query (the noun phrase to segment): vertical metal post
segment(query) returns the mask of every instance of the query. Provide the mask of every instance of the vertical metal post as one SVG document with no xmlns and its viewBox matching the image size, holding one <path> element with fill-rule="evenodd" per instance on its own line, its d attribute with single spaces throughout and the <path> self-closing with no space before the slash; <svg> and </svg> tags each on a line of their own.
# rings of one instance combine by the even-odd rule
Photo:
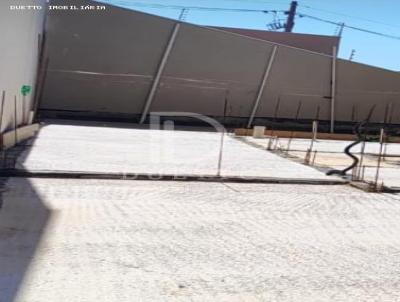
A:
<svg viewBox="0 0 400 302">
<path fill-rule="evenodd" d="M 316 142 L 317 136 L 318 127 L 318 123 L 317 121 L 313 121 L 312 128 L 312 136 L 310 144 L 310 146 L 307 151 L 305 157 L 305 164 L 310 164 L 311 155 L 313 151 L 315 140 Z"/>
<path fill-rule="evenodd" d="M 5 97 L 6 94 L 4 90 L 2 91 L 1 106 L 0 122 L 0 133 L 2 133 L 3 116 L 4 109 Z"/>
<path fill-rule="evenodd" d="M 17 96 L 14 96 L 14 130 L 15 146 L 18 142 L 17 127 L 18 127 L 17 114 Z"/>
<path fill-rule="evenodd" d="M 375 178 L 375 189 L 378 190 L 378 184 L 380 171 L 382 158 L 383 148 L 385 137 L 385 132 L 383 128 L 381 128 L 380 135 L 380 151 L 379 151 L 377 167 Z"/>
<path fill-rule="evenodd" d="M 25 95 L 23 95 L 22 100 L 22 124 L 25 125 L 26 123 L 26 113 L 25 115 L 26 107 L 26 99 Z"/>
<path fill-rule="evenodd" d="M 2 133 L 2 129 L 4 108 L 5 98 L 6 93 L 3 89 L 2 93 L 1 104 L 0 127 L 0 133 Z M 5 163 L 5 157 L 4 142 L 2 138 L 0 148 L 2 152 L 1 151 L 2 161 L 2 167 L 4 167 Z"/>
<path fill-rule="evenodd" d="M 225 129 L 222 132 L 220 142 L 219 154 L 218 163 L 217 176 L 220 177 L 221 175 L 222 163 L 223 149 L 224 145 Z"/>
<path fill-rule="evenodd" d="M 314 166 L 315 164 L 317 153 L 319 151 L 315 150 L 314 153 L 312 160 L 312 161 L 311 165 Z"/>
<path fill-rule="evenodd" d="M 337 53 L 337 48 L 335 45 L 333 48 L 332 58 L 332 62 L 331 89 L 331 98 L 330 127 L 330 132 L 334 134 L 335 126 L 335 121 L 336 91 L 336 73 Z"/>
<path fill-rule="evenodd" d="M 157 90 L 161 77 L 166 65 L 168 59 L 174 44 L 178 33 L 180 28 L 180 23 L 176 23 L 163 55 L 155 77 L 153 81 L 152 86 L 149 93 L 143 110 L 141 115 L 140 124 L 143 124 L 146 119 L 147 116 Z"/>
<path fill-rule="evenodd" d="M 269 61 L 264 73 L 260 87 L 258 91 L 256 99 L 254 104 L 248 121 L 247 128 L 251 128 L 253 121 L 259 105 L 262 96 L 266 85 L 267 80 L 270 74 L 271 69 L 277 52 L 278 47 L 276 44 L 273 48 Z"/>
<path fill-rule="evenodd" d="M 267 150 L 271 150 L 272 149 L 272 145 L 274 138 L 274 127 L 275 125 L 273 124 L 271 127 L 271 132 L 267 148 Z M 277 103 L 275 107 L 274 118 L 274 122 L 275 124 L 277 118 L 280 106 L 280 104 L 281 100 L 279 96 L 277 102 Z"/>
<path fill-rule="evenodd" d="M 313 135 L 313 141 L 316 141 L 317 140 L 318 132 L 318 121 L 313 121 L 312 129 Z"/>
<path fill-rule="evenodd" d="M 359 165 L 358 170 L 359 168 L 358 178 L 362 179 L 361 174 L 362 169 L 363 165 L 364 158 L 366 145 L 366 141 L 365 140 L 362 142 L 360 156 Z"/>
<path fill-rule="evenodd" d="M 224 127 L 222 130 L 222 132 L 220 141 L 219 156 L 218 161 L 217 176 L 219 177 L 221 176 L 222 162 L 223 152 L 224 144 L 225 132 L 226 132 Z M 227 89 L 226 93 L 226 96 L 224 101 L 224 105 L 223 118 L 225 122 L 225 120 L 227 109 L 228 100 L 227 96 L 229 92 Z"/>
<path fill-rule="evenodd" d="M 302 107 L 302 101 L 299 101 L 297 109 L 295 116 L 295 122 L 297 123 L 300 113 L 300 111 Z M 291 145 L 293 139 L 294 131 L 291 131 L 288 141 L 287 149 L 287 153 L 289 153 L 290 149 L 290 145 Z"/>
</svg>

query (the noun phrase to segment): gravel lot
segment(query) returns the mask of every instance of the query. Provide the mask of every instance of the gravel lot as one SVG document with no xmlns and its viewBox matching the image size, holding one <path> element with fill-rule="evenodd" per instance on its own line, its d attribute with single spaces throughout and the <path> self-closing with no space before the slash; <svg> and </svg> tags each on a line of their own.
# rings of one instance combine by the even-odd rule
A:
<svg viewBox="0 0 400 302">
<path fill-rule="evenodd" d="M 265 185 L 182 182 L 135 181 L 63 180 L 14 178 L 9 180 L 3 197 L 4 205 L 0 213 L 0 302 L 10 302 L 14 296 L 17 302 L 79 301 L 84 302 L 141 301 L 145 302 L 172 301 L 216 301 L 220 302 L 253 301 L 400 301 L 400 195 L 369 194 L 344 186 Z"/>
<path fill-rule="evenodd" d="M 185 131 L 173 131 L 108 127 L 104 127 L 97 123 L 86 123 L 88 124 L 65 125 L 49 124 L 43 127 L 30 147 L 20 156 L 17 167 L 26 170 L 68 171 L 132 173 L 211 175 L 217 175 L 221 134 L 213 132 Z M 227 135 L 224 141 L 221 175 L 226 176 L 250 176 L 271 177 L 289 179 L 337 180 L 337 178 L 328 176 L 312 168 L 288 160 L 266 151 L 258 149 Z"/>
<path fill-rule="evenodd" d="M 400 195 L 366 193 L 344 185 L 314 185 L 248 184 L 206 182 L 10 178 L 1 181 L 3 206 L 0 210 L 0 302 L 68 302 L 72 301 L 87 302 L 192 302 L 339 301 L 400 301 Z M 27 170 L 188 174 L 208 175 L 217 173 L 220 134 L 211 132 L 147 130 L 94 123 L 69 125 L 48 123 L 18 159 L 18 168 Z M 250 176 L 321 180 L 333 179 L 314 169 L 281 157 L 233 137 L 225 136 L 221 175 Z M 322 148 L 333 150 L 342 148 L 337 144 L 334 148 L 321 144 Z"/>
</svg>

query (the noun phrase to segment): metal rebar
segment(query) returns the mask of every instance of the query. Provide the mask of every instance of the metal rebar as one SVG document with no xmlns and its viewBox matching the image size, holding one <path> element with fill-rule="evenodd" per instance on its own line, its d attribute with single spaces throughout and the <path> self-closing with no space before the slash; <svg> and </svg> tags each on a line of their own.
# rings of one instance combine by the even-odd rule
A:
<svg viewBox="0 0 400 302">
<path fill-rule="evenodd" d="M 363 165 L 364 156 L 365 152 L 366 145 L 366 141 L 363 141 L 361 147 L 360 157 L 359 166 L 359 172 L 361 172 L 361 168 Z M 359 177 L 360 179 L 360 175 L 358 175 Z"/>
<path fill-rule="evenodd" d="M 365 178 L 365 173 L 366 167 L 365 164 L 363 167 L 362 165 L 361 179 L 363 182 Z"/>
<path fill-rule="evenodd" d="M 315 150 L 314 153 L 312 161 L 312 165 L 314 166 L 315 164 L 317 153 L 319 151 Z"/>
<path fill-rule="evenodd" d="M 0 124 L 0 133 L 2 133 L 3 119 L 4 108 L 5 100 L 6 93 L 3 89 L 2 93 L 1 104 Z"/>
<path fill-rule="evenodd" d="M 25 109 L 26 111 L 25 106 L 26 108 L 25 104 L 26 100 L 25 95 L 23 95 L 22 100 L 22 125 L 25 125 L 26 124 L 25 113 Z"/>
<path fill-rule="evenodd" d="M 313 125 L 312 129 L 313 133 L 312 138 L 310 144 L 310 146 L 306 154 L 305 162 L 308 163 L 310 162 L 310 158 L 311 154 L 313 151 L 314 143 L 316 139 L 317 135 L 317 122 L 315 121 L 313 121 Z"/>
<path fill-rule="evenodd" d="M 18 125 L 17 116 L 17 96 L 14 96 L 14 131 L 15 137 L 14 135 L 15 141 L 15 145 L 17 145 L 18 141 L 17 129 Z"/>
<path fill-rule="evenodd" d="M 299 117 L 302 106 L 302 101 L 299 101 L 296 112 L 295 117 L 295 122 L 297 122 Z M 287 153 L 289 153 L 291 144 L 293 139 L 294 133 L 294 131 L 291 131 L 290 136 L 288 142 L 287 149 Z"/>
<path fill-rule="evenodd" d="M 0 123 L 0 133 L 2 133 L 2 125 L 4 109 L 5 100 L 6 92 L 3 90 L 2 92 L 1 105 Z M 5 168 L 5 158 L 6 152 L 4 148 L 4 143 L 2 139 L 0 149 L 1 149 L 2 163 L 2 167 Z"/>
<path fill-rule="evenodd" d="M 277 118 L 280 107 L 280 103 L 281 101 L 280 97 L 278 97 L 277 102 L 275 107 L 273 119 L 274 123 L 276 123 Z M 271 128 L 271 131 L 269 140 L 267 148 L 267 150 L 271 150 L 272 149 L 272 145 L 274 138 L 273 140 L 274 132 L 274 124 Z"/>
<path fill-rule="evenodd" d="M 375 179 L 375 187 L 376 191 L 378 187 L 379 175 L 380 177 L 380 172 L 382 157 L 384 140 L 385 134 L 385 130 L 382 128 L 381 127 L 380 134 L 380 150 L 379 152 L 377 165 Z"/>
<path fill-rule="evenodd" d="M 225 130 L 223 130 L 221 136 L 220 142 L 219 155 L 218 161 L 217 176 L 221 176 L 222 162 L 223 150 L 224 144 Z"/>
<path fill-rule="evenodd" d="M 335 45 L 333 48 L 332 63 L 331 92 L 331 102 L 330 123 L 330 132 L 334 134 L 335 126 L 335 121 L 336 91 L 336 73 L 337 53 L 337 48 Z"/>
</svg>

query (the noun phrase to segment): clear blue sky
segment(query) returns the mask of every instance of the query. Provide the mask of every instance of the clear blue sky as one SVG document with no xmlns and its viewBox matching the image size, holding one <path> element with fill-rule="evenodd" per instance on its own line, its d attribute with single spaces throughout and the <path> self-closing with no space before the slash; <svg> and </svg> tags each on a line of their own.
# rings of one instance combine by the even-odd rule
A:
<svg viewBox="0 0 400 302">
<path fill-rule="evenodd" d="M 400 37 L 400 0 L 299 0 L 298 12 L 337 22 L 343 22 L 348 25 Z M 339 56 L 348 60 L 352 49 L 356 50 L 354 61 L 393 70 L 400 71 L 400 39 L 391 39 L 344 28 Z M 127 7 L 170 18 L 178 18 L 181 12 L 176 9 L 154 8 L 134 5 L 135 3 L 152 4 L 230 8 L 239 8 L 269 10 L 287 10 L 291 0 L 104 0 L 98 1 Z M 231 12 L 220 11 L 212 12 L 208 11 L 190 10 L 185 21 L 197 24 L 206 25 L 260 29 L 267 30 L 266 25 L 274 19 L 272 14 L 259 13 Z M 315 34 L 334 35 L 337 31 L 337 26 L 317 21 L 304 17 L 297 18 L 294 32 Z M 277 18 L 285 18 L 286 16 L 280 13 Z"/>
</svg>

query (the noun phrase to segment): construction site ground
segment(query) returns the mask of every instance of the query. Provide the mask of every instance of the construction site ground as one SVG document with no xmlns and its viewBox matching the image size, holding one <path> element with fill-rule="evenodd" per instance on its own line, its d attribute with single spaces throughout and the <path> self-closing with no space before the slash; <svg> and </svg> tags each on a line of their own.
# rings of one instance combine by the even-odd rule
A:
<svg viewBox="0 0 400 302">
<path fill-rule="evenodd" d="M 239 137 L 240 140 L 260 149 L 265 150 L 270 146 L 271 151 L 282 156 L 286 156 L 300 162 L 304 162 L 308 151 L 311 147 L 313 151 L 310 155 L 310 162 L 311 166 L 324 172 L 334 169 L 341 170 L 351 165 L 353 161 L 350 157 L 345 154 L 344 149 L 353 141 L 333 140 L 316 140 L 313 144 L 311 139 L 299 139 L 279 138 L 271 141 L 269 137 L 259 139 L 251 137 Z M 400 189 L 400 143 L 387 143 L 382 146 L 383 151 L 378 176 L 378 182 L 394 189 Z M 364 174 L 364 181 L 375 182 L 377 173 L 378 161 L 381 146 L 379 142 L 366 142 L 363 156 L 361 157 L 362 143 L 351 149 L 352 153 L 362 160 L 362 166 L 364 166 L 364 172 L 360 169 L 360 174 Z M 351 176 L 352 172 L 347 173 Z"/>
<path fill-rule="evenodd" d="M 326 176 L 320 168 L 303 165 L 294 158 L 286 158 L 279 152 L 271 152 L 262 147 L 266 139 L 241 138 L 227 135 L 224 139 L 221 174 L 292 179 L 293 184 L 274 184 L 190 181 L 69 179 L 11 177 L 3 179 L 0 215 L 0 302 L 94 301 L 105 302 L 135 301 L 142 302 L 186 301 L 203 302 L 328 301 L 400 301 L 400 194 L 368 193 L 348 186 L 345 182 L 337 184 L 294 184 L 299 179 L 327 180 L 339 178 Z M 217 174 L 221 134 L 212 132 L 151 130 L 113 124 L 59 122 L 45 124 L 35 138 L 19 148 L 16 168 L 34 171 L 86 171 L 150 173 Z M 319 141 L 321 151 L 325 148 L 329 151 L 340 150 L 347 142 L 327 144 Z M 299 140 L 291 143 L 298 148 L 305 148 L 308 143 Z"/>
</svg>

